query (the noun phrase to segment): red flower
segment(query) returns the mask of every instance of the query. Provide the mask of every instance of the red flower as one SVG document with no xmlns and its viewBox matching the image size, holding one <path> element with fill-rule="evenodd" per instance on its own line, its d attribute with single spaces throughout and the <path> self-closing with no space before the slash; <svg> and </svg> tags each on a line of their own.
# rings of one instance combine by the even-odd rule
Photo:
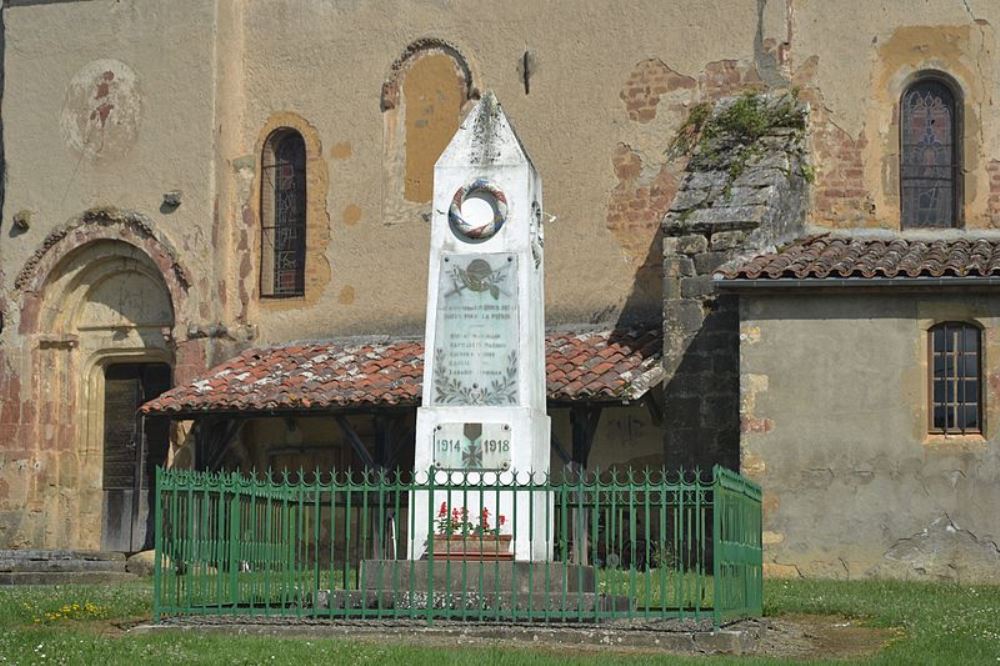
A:
<svg viewBox="0 0 1000 666">
<path fill-rule="evenodd" d="M 443 517 L 447 515 L 447 509 L 446 502 L 442 502 L 439 509 L 438 515 L 439 517 Z"/>
</svg>

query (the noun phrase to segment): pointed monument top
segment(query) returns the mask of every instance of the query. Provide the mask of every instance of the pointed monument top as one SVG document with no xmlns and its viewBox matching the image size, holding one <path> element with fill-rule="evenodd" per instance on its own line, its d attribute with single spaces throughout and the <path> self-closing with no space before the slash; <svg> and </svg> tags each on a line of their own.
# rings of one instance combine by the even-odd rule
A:
<svg viewBox="0 0 1000 666">
<path fill-rule="evenodd" d="M 464 119 L 460 127 L 437 162 L 435 166 L 465 166 L 472 165 L 485 166 L 516 165 L 531 164 L 531 160 L 498 101 L 492 91 L 488 91 Z"/>
</svg>

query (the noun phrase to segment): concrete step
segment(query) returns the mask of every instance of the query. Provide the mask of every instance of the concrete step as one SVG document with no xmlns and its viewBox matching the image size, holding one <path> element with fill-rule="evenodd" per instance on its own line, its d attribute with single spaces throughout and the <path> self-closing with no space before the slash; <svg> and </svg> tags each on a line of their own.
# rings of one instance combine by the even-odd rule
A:
<svg viewBox="0 0 1000 666">
<path fill-rule="evenodd" d="M 560 562 L 530 562 L 463 560 L 445 561 L 435 560 L 431 570 L 431 562 L 424 560 L 367 560 L 362 562 L 361 574 L 365 589 L 408 589 L 410 580 L 427 590 L 429 578 L 433 578 L 434 590 L 458 592 L 462 589 L 476 590 L 481 588 L 484 592 L 516 592 L 521 595 L 534 594 L 595 593 L 595 573 L 593 567 L 572 565 Z"/>
<path fill-rule="evenodd" d="M 354 591 L 334 590 L 318 590 L 316 597 L 316 607 L 320 609 L 334 608 L 344 610 L 380 609 L 387 610 L 425 610 L 429 608 L 457 611 L 512 612 L 587 613 L 629 610 L 631 601 L 625 597 L 588 593 L 561 594 L 549 593 L 515 594 L 511 592 L 488 592 L 481 594 L 471 591 L 465 593 L 436 591 L 432 595 L 415 589 L 414 593 L 384 590 L 358 590 Z"/>
<path fill-rule="evenodd" d="M 0 573 L 10 573 L 33 572 L 41 573 L 50 572 L 122 572 L 126 571 L 124 560 L 93 560 L 71 559 L 38 560 L 28 559 L 6 559 L 0 558 Z"/>
<path fill-rule="evenodd" d="M 38 560 L 50 561 L 55 560 L 74 560 L 125 562 L 125 553 L 118 552 L 57 549 L 0 549 L 0 561 L 7 560 L 21 560 L 25 561 Z"/>
<path fill-rule="evenodd" d="M 55 571 L 41 572 L 35 571 L 33 572 L 0 572 L 0 586 L 25 585 L 52 585 L 75 584 L 113 584 L 131 581 L 139 580 L 138 576 L 122 571 Z"/>
</svg>

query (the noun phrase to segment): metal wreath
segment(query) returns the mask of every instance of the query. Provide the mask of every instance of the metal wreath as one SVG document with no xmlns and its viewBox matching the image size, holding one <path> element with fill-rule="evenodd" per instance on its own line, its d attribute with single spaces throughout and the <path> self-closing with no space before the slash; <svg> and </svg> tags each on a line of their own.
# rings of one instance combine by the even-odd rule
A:
<svg viewBox="0 0 1000 666">
<path fill-rule="evenodd" d="M 477 240 L 488 239 L 497 233 L 506 221 L 508 206 L 504 192 L 484 178 L 478 178 L 457 190 L 453 198 L 449 211 L 449 221 L 453 229 L 460 235 L 467 238 Z M 474 226 L 468 223 L 462 216 L 461 207 L 468 197 L 477 192 L 483 192 L 489 194 L 495 202 L 495 212 L 492 221 L 480 226 Z"/>
</svg>

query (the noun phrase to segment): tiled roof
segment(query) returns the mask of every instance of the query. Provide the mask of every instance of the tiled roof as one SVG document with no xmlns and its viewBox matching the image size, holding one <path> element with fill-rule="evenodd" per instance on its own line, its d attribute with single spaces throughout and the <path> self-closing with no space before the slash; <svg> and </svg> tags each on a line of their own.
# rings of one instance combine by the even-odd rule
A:
<svg viewBox="0 0 1000 666">
<path fill-rule="evenodd" d="M 728 280 L 740 279 L 759 280 L 848 278 L 988 277 L 1000 275 L 1000 238 L 959 238 L 944 240 L 918 240 L 902 238 L 858 238 L 821 235 L 798 240 L 778 250 L 723 266 L 716 274 L 717 279 Z"/>
<path fill-rule="evenodd" d="M 410 340 L 381 344 L 330 341 L 287 345 L 248 350 L 212 369 L 188 385 L 178 386 L 142 406 L 141 411 L 148 414 L 190 414 L 216 412 L 253 412 L 325 410 L 348 407 L 411 406 L 420 403 L 423 367 L 423 343 Z M 557 332 L 547 336 L 547 388 L 550 401 L 616 401 L 637 399 L 664 377 L 661 365 L 662 339 L 659 327 L 654 329 L 618 330 L 578 334 Z"/>
</svg>

